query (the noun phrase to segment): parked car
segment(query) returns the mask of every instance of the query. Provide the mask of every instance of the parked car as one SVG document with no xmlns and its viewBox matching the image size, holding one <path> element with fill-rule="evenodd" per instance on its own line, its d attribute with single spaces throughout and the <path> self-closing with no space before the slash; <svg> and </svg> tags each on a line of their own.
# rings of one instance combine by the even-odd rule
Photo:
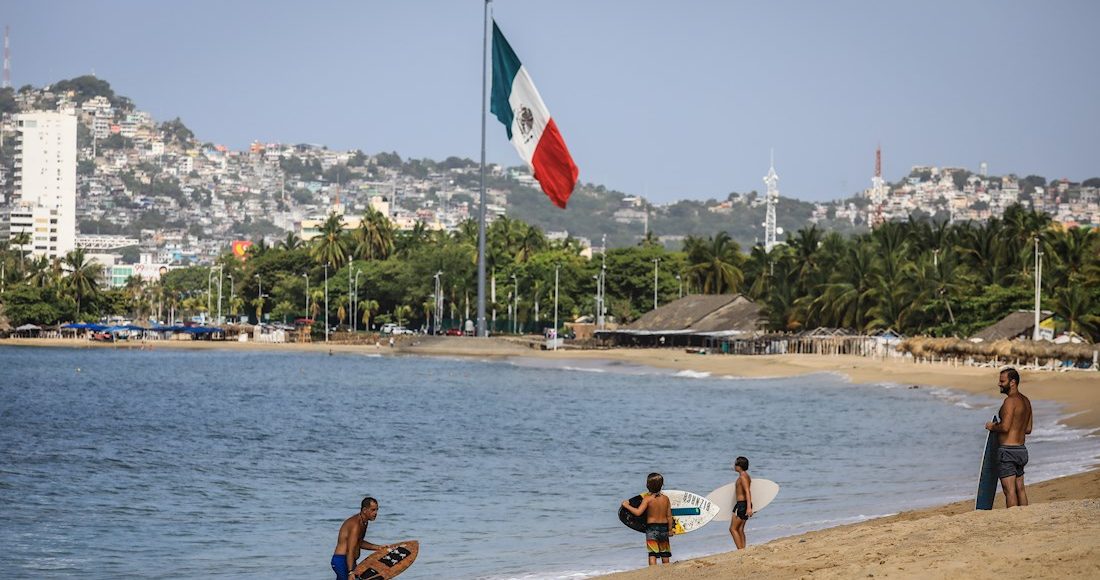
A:
<svg viewBox="0 0 1100 580">
<path fill-rule="evenodd" d="M 447 336 L 464 336 L 464 332 L 459 328 L 452 328 L 446 330 L 443 334 Z"/>
<path fill-rule="evenodd" d="M 391 330 L 391 334 L 397 335 L 404 334 L 414 334 L 414 331 L 410 330 L 403 326 L 396 326 Z"/>
</svg>

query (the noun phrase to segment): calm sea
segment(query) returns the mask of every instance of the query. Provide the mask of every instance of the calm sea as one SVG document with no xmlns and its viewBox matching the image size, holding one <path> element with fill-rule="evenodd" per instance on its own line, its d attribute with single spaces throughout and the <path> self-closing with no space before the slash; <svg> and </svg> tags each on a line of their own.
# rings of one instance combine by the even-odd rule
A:
<svg viewBox="0 0 1100 580">
<path fill-rule="evenodd" d="M 167 576 L 182 578 L 331 578 L 329 565 L 338 526 L 368 494 L 380 499 L 380 515 L 367 534 L 374 543 L 419 538 L 422 554 L 403 578 L 571 578 L 644 566 L 643 536 L 618 524 L 618 502 L 643 490 L 647 472 L 661 471 L 669 488 L 707 493 L 735 478 L 728 465 L 737 454 L 749 456 L 752 473 L 782 485 L 778 499 L 747 525 L 749 543 L 973 496 L 986 422 L 998 400 L 910 386 L 920 380 L 916 372 L 898 385 L 854 386 L 831 374 L 788 379 L 742 380 L 600 363 L 501 362 L 352 355 L 20 348 L 0 346 L 0 578 L 113 578 Z M 1097 438 L 1055 424 L 1058 408 L 1039 404 L 1028 474 L 1032 481 L 1082 470 L 1100 454 Z M 733 549 L 724 523 L 672 540 L 676 559 Z"/>
</svg>

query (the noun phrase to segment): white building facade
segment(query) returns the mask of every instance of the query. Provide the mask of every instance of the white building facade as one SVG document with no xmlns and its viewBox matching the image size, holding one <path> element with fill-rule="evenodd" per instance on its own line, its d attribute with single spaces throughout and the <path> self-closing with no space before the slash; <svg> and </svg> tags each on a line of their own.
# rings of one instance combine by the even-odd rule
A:
<svg viewBox="0 0 1100 580">
<path fill-rule="evenodd" d="M 77 158 L 77 120 L 75 115 L 55 112 L 18 113 L 14 118 L 17 134 L 15 172 L 15 194 L 9 215 L 8 232 L 13 240 L 22 233 L 30 234 L 29 243 L 21 247 L 23 251 L 32 256 L 63 257 L 76 247 L 76 180 Z"/>
</svg>

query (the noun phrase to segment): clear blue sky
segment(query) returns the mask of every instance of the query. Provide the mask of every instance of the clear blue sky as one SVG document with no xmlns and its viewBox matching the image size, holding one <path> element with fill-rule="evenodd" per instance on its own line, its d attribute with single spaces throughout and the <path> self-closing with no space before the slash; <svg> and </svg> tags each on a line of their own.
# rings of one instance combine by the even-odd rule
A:
<svg viewBox="0 0 1100 580">
<path fill-rule="evenodd" d="M 751 2 L 720 1 L 498 0 L 492 4 L 498 23 L 534 79 L 577 162 L 583 180 L 662 201 L 725 196 L 729 191 L 761 190 L 773 147 L 782 195 L 817 200 L 842 197 L 869 186 L 875 146 L 881 142 L 887 179 L 896 180 L 917 163 L 977 168 L 984 159 L 994 174 L 1011 172 L 1077 180 L 1100 175 L 1100 62 L 1096 40 L 1100 1 Z M 404 157 L 480 156 L 482 5 L 481 0 L 322 1 L 25 1 L 8 1 L 0 19 L 12 27 L 13 85 L 42 84 L 93 72 L 161 121 L 180 116 L 199 138 L 242 149 L 252 141 L 317 144 L 375 152 L 395 150 Z M 489 117 L 488 161 L 519 165 L 501 126 Z"/>
</svg>

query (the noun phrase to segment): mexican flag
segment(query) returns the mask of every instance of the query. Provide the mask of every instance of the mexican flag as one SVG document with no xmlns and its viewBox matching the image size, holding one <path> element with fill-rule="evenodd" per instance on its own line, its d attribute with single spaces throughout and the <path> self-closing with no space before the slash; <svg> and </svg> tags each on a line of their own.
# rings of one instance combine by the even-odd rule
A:
<svg viewBox="0 0 1100 580">
<path fill-rule="evenodd" d="M 577 182 L 578 168 L 574 163 L 557 127 L 534 85 L 525 67 L 521 63 L 494 21 L 493 26 L 492 57 L 493 70 L 491 100 L 491 112 L 505 125 L 509 139 L 519 154 L 532 170 L 543 191 L 555 205 L 564 208 Z"/>
</svg>

